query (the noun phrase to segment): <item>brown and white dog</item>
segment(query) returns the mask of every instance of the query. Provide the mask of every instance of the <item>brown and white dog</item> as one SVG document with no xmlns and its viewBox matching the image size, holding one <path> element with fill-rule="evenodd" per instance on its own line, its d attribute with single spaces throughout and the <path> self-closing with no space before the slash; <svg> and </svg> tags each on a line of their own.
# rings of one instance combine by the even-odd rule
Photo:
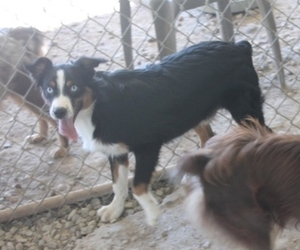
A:
<svg viewBox="0 0 300 250">
<path fill-rule="evenodd" d="M 29 64 L 37 58 L 44 55 L 43 49 L 44 45 L 43 36 L 37 29 L 21 27 L 19 28 L 9 29 L 0 36 L 0 99 L 2 100 L 7 96 L 20 106 L 23 105 L 35 115 L 39 118 L 39 133 L 27 137 L 30 143 L 39 143 L 48 137 L 48 122 L 56 129 L 56 121 L 51 118 L 47 113 L 42 110 L 45 105 L 45 103 L 38 88 L 33 84 L 28 74 L 24 69 L 24 65 Z M 58 134 L 58 138 L 60 143 L 60 148 L 54 152 L 53 158 L 57 158 L 62 157 L 66 154 L 68 146 L 68 139 Z"/>
<path fill-rule="evenodd" d="M 276 236 L 284 227 L 296 225 L 300 220 L 300 135 L 279 135 L 271 133 L 257 122 L 251 119 L 253 126 L 237 127 L 231 132 L 224 135 L 216 136 L 207 141 L 205 148 L 184 157 L 179 165 L 181 173 L 187 173 L 185 181 L 186 190 L 189 194 L 186 202 L 189 218 L 195 224 L 202 227 L 204 232 L 208 232 L 210 236 L 224 246 L 228 244 L 226 249 L 238 249 L 269 250 L 274 249 Z"/>
</svg>

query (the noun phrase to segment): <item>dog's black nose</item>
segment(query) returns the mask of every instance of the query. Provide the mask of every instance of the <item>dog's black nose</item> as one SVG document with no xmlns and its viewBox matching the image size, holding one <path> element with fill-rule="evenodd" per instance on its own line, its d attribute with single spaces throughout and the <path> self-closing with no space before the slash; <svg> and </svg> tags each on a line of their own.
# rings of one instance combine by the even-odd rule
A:
<svg viewBox="0 0 300 250">
<path fill-rule="evenodd" d="M 67 109 L 65 108 L 57 108 L 54 110 L 54 114 L 56 118 L 60 119 L 64 118 L 67 112 Z"/>
</svg>

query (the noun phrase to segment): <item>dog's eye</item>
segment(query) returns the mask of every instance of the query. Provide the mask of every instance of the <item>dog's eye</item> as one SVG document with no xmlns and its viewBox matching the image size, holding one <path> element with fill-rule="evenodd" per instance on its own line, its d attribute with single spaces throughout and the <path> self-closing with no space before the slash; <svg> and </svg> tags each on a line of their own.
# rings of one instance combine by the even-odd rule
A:
<svg viewBox="0 0 300 250">
<path fill-rule="evenodd" d="M 73 92 L 77 91 L 78 87 L 76 85 L 72 85 L 71 88 L 72 93 Z"/>
<path fill-rule="evenodd" d="M 49 94 L 53 93 L 53 88 L 49 87 L 48 86 L 47 91 Z"/>
</svg>

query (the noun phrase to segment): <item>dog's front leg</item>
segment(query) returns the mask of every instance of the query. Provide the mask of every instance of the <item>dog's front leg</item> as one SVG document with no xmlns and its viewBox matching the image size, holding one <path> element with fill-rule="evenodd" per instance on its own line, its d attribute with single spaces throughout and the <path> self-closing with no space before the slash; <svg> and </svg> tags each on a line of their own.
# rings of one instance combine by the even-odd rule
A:
<svg viewBox="0 0 300 250">
<path fill-rule="evenodd" d="M 65 156 L 67 154 L 68 150 L 69 142 L 68 138 L 63 136 L 57 132 L 57 136 L 59 143 L 59 148 L 54 150 L 52 153 L 54 159 L 61 158 Z"/>
<path fill-rule="evenodd" d="M 159 152 L 162 145 L 156 146 L 158 145 L 151 145 L 149 146 L 145 146 L 141 148 L 134 152 L 136 160 L 136 166 L 134 179 L 133 186 L 133 194 L 136 199 L 144 210 L 146 215 L 146 218 L 148 225 L 153 226 L 156 224 L 160 214 L 159 206 L 157 201 L 151 193 L 149 189 L 150 179 L 151 181 L 152 174 L 158 161 Z"/>
<path fill-rule="evenodd" d="M 113 188 L 114 196 L 113 200 L 109 205 L 101 207 L 96 214 L 101 217 L 101 222 L 108 222 L 112 223 L 116 221 L 120 217 L 124 210 L 125 201 L 128 195 L 128 167 L 129 163 L 128 158 L 128 154 L 116 157 L 109 157 L 109 160 L 111 168 L 113 183 Z"/>
<path fill-rule="evenodd" d="M 30 136 L 27 136 L 26 139 L 29 143 L 35 144 L 36 143 L 40 143 L 48 137 L 48 124 L 46 120 L 42 118 L 40 118 L 38 122 L 39 126 L 39 132 L 38 134 L 34 134 Z"/>
</svg>

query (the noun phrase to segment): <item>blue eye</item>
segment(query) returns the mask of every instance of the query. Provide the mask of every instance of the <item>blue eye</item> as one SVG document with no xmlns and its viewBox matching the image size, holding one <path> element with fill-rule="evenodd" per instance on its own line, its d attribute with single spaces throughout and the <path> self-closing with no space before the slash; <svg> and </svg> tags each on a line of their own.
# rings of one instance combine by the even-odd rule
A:
<svg viewBox="0 0 300 250">
<path fill-rule="evenodd" d="M 49 87 L 48 86 L 47 91 L 49 94 L 53 93 L 53 88 Z"/>
<path fill-rule="evenodd" d="M 71 87 L 71 91 L 74 92 L 76 92 L 78 88 L 76 85 L 72 85 Z"/>
</svg>

